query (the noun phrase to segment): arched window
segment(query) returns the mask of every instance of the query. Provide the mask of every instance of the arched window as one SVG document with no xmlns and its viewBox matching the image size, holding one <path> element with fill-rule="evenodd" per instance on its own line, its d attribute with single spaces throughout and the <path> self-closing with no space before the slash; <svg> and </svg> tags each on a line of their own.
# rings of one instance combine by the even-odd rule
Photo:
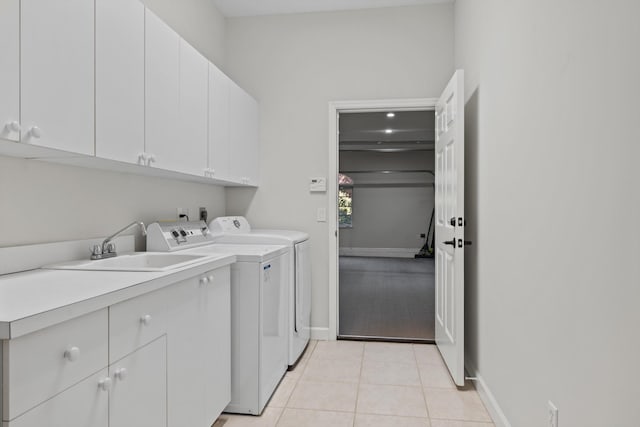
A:
<svg viewBox="0 0 640 427">
<path fill-rule="evenodd" d="M 353 186 L 353 179 L 348 176 L 343 174 L 339 174 L 338 181 L 339 186 L 338 199 L 338 210 L 339 228 L 352 228 L 352 216 Z"/>
</svg>

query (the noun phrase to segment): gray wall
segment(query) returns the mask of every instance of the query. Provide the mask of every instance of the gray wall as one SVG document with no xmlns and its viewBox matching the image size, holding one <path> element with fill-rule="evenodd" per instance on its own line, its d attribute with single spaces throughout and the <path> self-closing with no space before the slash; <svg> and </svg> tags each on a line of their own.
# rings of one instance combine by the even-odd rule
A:
<svg viewBox="0 0 640 427">
<path fill-rule="evenodd" d="M 419 237 L 420 233 L 426 233 L 431 212 L 434 204 L 433 177 L 427 174 L 400 173 L 396 174 L 350 174 L 356 184 L 353 190 L 353 228 L 340 228 L 339 233 L 340 248 L 400 248 L 411 249 L 408 253 L 410 257 L 423 245 L 425 240 Z M 340 170 L 434 170 L 433 151 L 415 152 L 340 152 Z"/>
<path fill-rule="evenodd" d="M 2 205 L 0 212 L 0 247 L 46 242 L 100 237 L 111 233 L 134 220 L 149 222 L 165 218 L 175 218 L 175 208 L 184 207 L 196 213 L 199 206 L 207 206 L 211 217 L 225 214 L 225 188 L 101 171 L 0 156 L 0 198 Z M 165 0 L 147 0 L 148 5 L 188 40 L 219 65 L 224 57 L 224 19 L 208 0 L 188 0 L 177 2 Z M 138 239 L 138 248 L 142 248 L 143 239 Z"/>
<path fill-rule="evenodd" d="M 363 99 L 432 97 L 438 95 L 451 75 L 453 68 L 453 5 L 446 4 L 429 6 L 227 19 L 226 65 L 230 76 L 260 101 L 261 125 L 261 186 L 257 191 L 232 189 L 227 192 L 228 214 L 245 214 L 251 223 L 260 226 L 300 229 L 310 233 L 313 247 L 313 292 L 312 325 L 318 328 L 328 328 L 328 264 L 330 231 L 327 224 L 316 222 L 316 208 L 327 207 L 326 193 L 308 193 L 308 178 L 328 175 L 329 101 Z"/>
<path fill-rule="evenodd" d="M 468 359 L 476 366 L 513 427 L 538 427 L 548 425 L 546 407 L 549 398 L 558 406 L 561 427 L 636 427 L 640 419 L 636 369 L 640 355 L 639 331 L 640 259 L 640 192 L 638 100 L 640 96 L 639 1 L 616 0 L 605 2 L 568 0 L 485 1 L 457 0 L 455 7 L 456 29 L 456 65 L 466 71 L 467 212 L 469 237 L 475 242 L 468 250 L 466 270 Z"/>
</svg>

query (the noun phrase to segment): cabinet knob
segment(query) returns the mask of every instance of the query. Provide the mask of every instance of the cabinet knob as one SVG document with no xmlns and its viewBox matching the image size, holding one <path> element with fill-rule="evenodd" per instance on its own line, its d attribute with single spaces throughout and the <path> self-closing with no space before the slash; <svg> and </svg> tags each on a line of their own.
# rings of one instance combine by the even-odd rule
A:
<svg viewBox="0 0 640 427">
<path fill-rule="evenodd" d="M 114 378 L 121 381 L 125 380 L 128 375 L 128 372 L 126 368 L 118 368 L 114 373 Z"/>
<path fill-rule="evenodd" d="M 153 163 L 157 161 L 156 156 L 153 154 L 148 154 L 147 156 L 146 163 L 147 161 L 147 166 L 150 166 L 152 162 Z"/>
<path fill-rule="evenodd" d="M 12 121 L 6 124 L 6 129 L 12 132 L 20 132 L 21 128 L 20 124 L 16 121 Z"/>
<path fill-rule="evenodd" d="M 110 390 L 110 389 L 112 385 L 112 381 L 110 377 L 107 377 L 99 381 L 98 385 L 101 390 L 106 391 Z"/>
<path fill-rule="evenodd" d="M 37 139 L 41 138 L 42 134 L 42 132 L 40 128 L 36 126 L 33 126 L 30 130 L 29 132 L 30 136 Z"/>
<path fill-rule="evenodd" d="M 202 277 L 200 280 L 200 285 L 207 285 L 205 284 L 209 283 L 209 278 L 207 277 Z"/>
<path fill-rule="evenodd" d="M 209 275 L 208 278 L 209 283 L 213 283 L 214 281 L 214 277 L 213 275 Z"/>
<path fill-rule="evenodd" d="M 141 165 L 146 165 L 147 161 L 147 154 L 145 153 L 139 153 L 138 156 L 138 164 Z"/>
<path fill-rule="evenodd" d="M 64 358 L 71 362 L 72 362 L 76 361 L 79 357 L 80 353 L 80 349 L 78 347 L 74 346 L 66 350 L 64 354 Z"/>
<path fill-rule="evenodd" d="M 149 326 L 151 322 L 152 318 L 152 316 L 148 314 L 146 314 L 140 318 L 140 323 L 145 326 Z"/>
</svg>

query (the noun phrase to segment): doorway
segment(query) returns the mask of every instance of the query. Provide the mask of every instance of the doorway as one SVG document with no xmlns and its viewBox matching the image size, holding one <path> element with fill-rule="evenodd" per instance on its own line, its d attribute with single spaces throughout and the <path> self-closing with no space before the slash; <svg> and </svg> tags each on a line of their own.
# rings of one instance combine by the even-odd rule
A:
<svg viewBox="0 0 640 427">
<path fill-rule="evenodd" d="M 339 113 L 338 172 L 338 304 L 338 338 L 431 342 L 435 340 L 434 325 L 435 293 L 434 287 L 433 228 L 434 188 L 434 110 L 430 108 L 410 111 L 344 111 Z"/>
</svg>

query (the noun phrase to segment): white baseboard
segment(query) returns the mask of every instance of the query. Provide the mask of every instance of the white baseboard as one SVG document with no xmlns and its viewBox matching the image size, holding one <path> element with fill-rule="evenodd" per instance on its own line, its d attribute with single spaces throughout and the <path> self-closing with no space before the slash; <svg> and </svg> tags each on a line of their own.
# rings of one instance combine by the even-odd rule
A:
<svg viewBox="0 0 640 427">
<path fill-rule="evenodd" d="M 329 331 L 327 327 L 311 327 L 310 334 L 310 339 L 315 340 L 325 341 L 329 340 Z"/>
<path fill-rule="evenodd" d="M 366 248 L 344 247 L 339 247 L 339 256 L 359 256 L 382 257 L 409 258 L 414 258 L 414 255 L 419 252 L 420 248 Z"/>
<path fill-rule="evenodd" d="M 470 376 L 476 378 L 475 383 L 476 389 L 480 397 L 494 422 L 496 427 L 513 427 L 499 405 L 495 397 L 482 377 L 473 364 L 466 360 L 465 363 L 466 369 Z"/>
</svg>

